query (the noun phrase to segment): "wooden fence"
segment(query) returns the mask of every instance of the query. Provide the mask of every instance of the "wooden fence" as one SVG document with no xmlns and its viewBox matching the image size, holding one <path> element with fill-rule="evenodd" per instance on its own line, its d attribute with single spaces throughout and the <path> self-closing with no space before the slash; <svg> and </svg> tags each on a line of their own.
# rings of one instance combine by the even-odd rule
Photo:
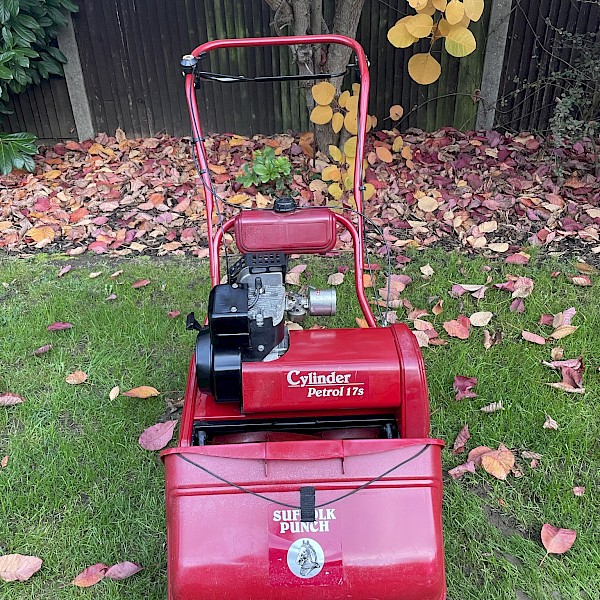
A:
<svg viewBox="0 0 600 600">
<path fill-rule="evenodd" d="M 119 127 L 134 137 L 159 134 L 189 135 L 189 123 L 183 93 L 183 81 L 178 64 L 181 56 L 208 39 L 271 35 L 269 6 L 262 0 L 80 0 L 80 12 L 73 16 L 75 48 L 81 63 L 82 83 L 90 113 L 90 127 L 95 131 L 113 132 Z M 474 100 L 481 86 L 492 0 L 487 0 L 483 18 L 471 27 L 478 41 L 478 51 L 460 60 L 438 51 L 443 75 L 436 84 L 426 87 L 415 84 L 407 75 L 407 63 L 415 48 L 400 50 L 391 46 L 385 37 L 389 28 L 409 10 L 406 0 L 366 0 L 357 36 L 370 59 L 372 87 L 370 113 L 376 114 L 384 127 L 390 105 L 401 104 L 407 112 L 401 126 L 432 130 L 449 124 L 460 129 L 475 128 L 478 107 Z M 554 59 L 542 60 L 539 67 L 532 66 L 536 59 L 522 59 L 534 55 L 542 41 L 547 48 L 553 46 L 554 30 L 544 23 L 544 16 L 560 18 L 561 24 L 576 31 L 598 30 L 598 8 L 572 0 L 513 0 L 500 95 L 508 98 L 506 106 L 498 102 L 498 125 L 514 129 L 546 126 L 551 107 L 542 108 L 553 92 L 526 98 L 512 97 L 515 75 L 530 81 L 556 67 Z M 273 133 L 288 130 L 303 130 L 309 127 L 303 92 L 297 83 L 273 83 L 220 84 L 207 81 L 199 95 L 203 122 L 207 131 L 230 131 L 242 134 Z M 9 131 L 27 130 L 45 139 L 78 138 L 78 133 L 65 79 L 55 78 L 12 100 L 15 112 L 8 120 Z M 267 48 L 213 53 L 208 66 L 215 71 L 256 75 L 294 72 L 287 48 Z M 332 14 L 335 0 L 323 0 L 326 16 Z M 492 104 L 498 99 L 485 99 Z"/>
</svg>

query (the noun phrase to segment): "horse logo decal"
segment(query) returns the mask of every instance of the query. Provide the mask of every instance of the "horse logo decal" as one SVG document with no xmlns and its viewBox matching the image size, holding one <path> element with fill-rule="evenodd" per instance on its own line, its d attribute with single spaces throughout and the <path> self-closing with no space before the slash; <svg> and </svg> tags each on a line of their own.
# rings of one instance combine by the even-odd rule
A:
<svg viewBox="0 0 600 600">
<path fill-rule="evenodd" d="M 287 558 L 288 566 L 294 575 L 301 578 L 306 579 L 314 577 L 322 570 L 324 562 L 324 553 L 322 548 L 319 543 L 314 540 L 308 538 L 304 538 L 295 541 L 289 548 Z"/>
</svg>

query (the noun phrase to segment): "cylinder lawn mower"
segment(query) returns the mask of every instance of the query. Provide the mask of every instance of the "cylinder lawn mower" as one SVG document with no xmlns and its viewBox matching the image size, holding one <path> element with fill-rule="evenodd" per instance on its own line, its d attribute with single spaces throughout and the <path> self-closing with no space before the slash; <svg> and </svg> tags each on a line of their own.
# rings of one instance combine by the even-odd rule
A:
<svg viewBox="0 0 600 600">
<path fill-rule="evenodd" d="M 366 57 L 357 41 L 338 35 L 216 40 L 203 44 L 182 60 L 193 133 L 193 149 L 205 191 L 212 287 L 205 326 L 189 314 L 187 328 L 198 330 L 195 352 L 190 364 L 178 445 L 162 452 L 166 473 L 166 502 L 168 545 L 168 587 L 170 600 L 357 599 L 443 600 L 446 596 L 441 517 L 441 440 L 429 439 L 429 403 L 423 360 L 416 339 L 404 324 L 378 328 L 363 289 L 364 229 L 362 174 L 369 82 Z M 222 81 L 266 81 L 299 80 L 302 76 L 244 77 L 202 71 L 201 59 L 215 49 L 338 43 L 353 49 L 361 83 L 354 185 L 355 208 L 337 213 L 322 207 L 298 208 L 292 198 L 276 198 L 273 210 L 245 209 L 225 222 L 209 173 L 195 91 L 203 79 Z M 325 254 L 335 247 L 339 227 L 347 229 L 353 242 L 356 295 L 369 328 L 288 330 L 285 323 L 303 314 L 327 315 L 335 312 L 335 291 L 310 290 L 307 296 L 285 291 L 285 277 L 290 254 Z M 226 232 L 233 232 L 241 258 L 227 268 L 226 283 L 221 283 L 220 254 Z M 341 75 L 328 73 L 309 77 L 317 80 Z"/>
</svg>

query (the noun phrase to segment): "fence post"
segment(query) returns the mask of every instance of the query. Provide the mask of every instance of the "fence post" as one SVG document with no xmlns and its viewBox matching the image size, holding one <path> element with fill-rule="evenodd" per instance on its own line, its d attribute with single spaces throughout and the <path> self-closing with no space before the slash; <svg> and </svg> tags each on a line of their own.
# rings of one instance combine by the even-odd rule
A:
<svg viewBox="0 0 600 600">
<path fill-rule="evenodd" d="M 59 47 L 68 60 L 64 67 L 64 72 L 78 136 L 80 142 L 95 137 L 95 132 L 86 88 L 71 13 L 66 15 L 68 22 L 67 26 L 58 31 L 57 36 Z"/>
<path fill-rule="evenodd" d="M 512 0 L 493 0 L 488 32 L 481 87 L 481 99 L 479 103 L 476 125 L 476 129 L 493 129 L 495 119 L 496 107 L 499 97 L 499 92 L 503 69 L 503 65 L 512 5 Z"/>
</svg>

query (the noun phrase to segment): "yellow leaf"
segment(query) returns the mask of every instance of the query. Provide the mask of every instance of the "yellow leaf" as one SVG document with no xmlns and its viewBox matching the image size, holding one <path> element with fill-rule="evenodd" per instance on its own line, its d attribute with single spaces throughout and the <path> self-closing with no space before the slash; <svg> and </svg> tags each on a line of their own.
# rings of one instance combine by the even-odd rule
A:
<svg viewBox="0 0 600 600">
<path fill-rule="evenodd" d="M 375 128 L 377 126 L 378 120 L 376 115 L 370 115 L 370 122 L 371 128 Z"/>
<path fill-rule="evenodd" d="M 338 103 L 340 107 L 345 108 L 347 102 L 350 97 L 350 92 L 347 90 L 341 93 L 338 99 Z"/>
<path fill-rule="evenodd" d="M 334 165 L 332 165 L 324 168 L 321 175 L 324 181 L 339 181 L 341 178 L 341 173 L 338 167 Z"/>
<path fill-rule="evenodd" d="M 351 96 L 346 103 L 345 107 L 347 111 L 356 113 L 358 110 L 358 103 L 359 99 L 358 96 Z"/>
<path fill-rule="evenodd" d="M 338 183 L 333 183 L 328 187 L 328 191 L 330 195 L 334 197 L 335 200 L 339 200 L 342 196 L 343 192 Z"/>
<path fill-rule="evenodd" d="M 465 27 L 469 27 L 471 21 L 465 13 L 459 24 Z"/>
<path fill-rule="evenodd" d="M 438 31 L 441 36 L 447 36 L 451 29 L 450 25 L 446 19 L 442 18 L 438 23 Z"/>
<path fill-rule="evenodd" d="M 476 41 L 474 36 L 470 30 L 464 27 L 458 25 L 451 28 L 450 32 L 446 35 L 445 47 L 448 53 L 459 58 L 469 55 L 476 49 Z"/>
<path fill-rule="evenodd" d="M 357 137 L 353 136 L 346 141 L 344 145 L 344 154 L 348 157 L 355 157 L 356 153 Z"/>
<path fill-rule="evenodd" d="M 49 180 L 53 180 L 61 176 L 61 171 L 59 170 L 52 170 L 47 172 L 43 175 L 45 179 Z"/>
<path fill-rule="evenodd" d="M 408 63 L 408 68 L 409 74 L 414 81 L 423 85 L 428 85 L 438 80 L 441 74 L 441 65 L 430 53 L 420 53 L 412 56 Z"/>
<path fill-rule="evenodd" d="M 82 383 L 86 381 L 88 376 L 85 372 L 78 370 L 68 375 L 65 380 L 68 384 L 73 385 L 77 385 Z"/>
<path fill-rule="evenodd" d="M 390 43 L 397 48 L 407 48 L 419 39 L 409 33 L 405 23 L 397 23 L 387 32 L 387 38 Z"/>
<path fill-rule="evenodd" d="M 97 155 L 101 153 L 105 152 L 105 148 L 100 144 L 99 143 L 95 143 L 89 148 L 88 153 L 91 155 Z"/>
<path fill-rule="evenodd" d="M 409 146 L 404 146 L 401 152 L 401 156 L 407 160 L 407 161 L 412 159 L 413 155 L 412 150 Z"/>
<path fill-rule="evenodd" d="M 390 118 L 395 121 L 399 120 L 403 115 L 404 114 L 404 110 L 402 106 L 400 105 L 393 105 L 390 109 Z"/>
<path fill-rule="evenodd" d="M 344 125 L 346 129 L 351 135 L 356 135 L 358 130 L 357 112 L 348 112 L 344 119 Z"/>
<path fill-rule="evenodd" d="M 363 199 L 366 201 L 370 199 L 373 196 L 375 192 L 375 188 L 372 184 L 368 183 L 365 184 L 365 189 L 363 193 Z"/>
<path fill-rule="evenodd" d="M 247 194 L 236 194 L 226 199 L 228 200 L 226 201 L 228 202 L 235 205 L 239 205 L 246 201 L 250 198 Z"/>
<path fill-rule="evenodd" d="M 466 16 L 473 21 L 478 21 L 481 17 L 483 13 L 484 9 L 484 0 L 463 0 L 464 8 Z"/>
<path fill-rule="evenodd" d="M 433 27 L 433 20 L 431 16 L 426 14 L 416 14 L 406 25 L 408 33 L 416 38 L 424 38 L 430 35 Z"/>
<path fill-rule="evenodd" d="M 27 232 L 27 236 L 31 238 L 38 243 L 44 240 L 48 240 L 52 241 L 55 237 L 55 231 L 49 226 L 39 226 L 31 229 Z"/>
<path fill-rule="evenodd" d="M 392 154 L 389 149 L 383 146 L 378 146 L 375 151 L 377 156 L 381 161 L 386 163 L 390 163 L 394 160 Z"/>
<path fill-rule="evenodd" d="M 419 9 L 417 9 L 417 13 L 421 14 L 425 14 L 431 16 L 433 16 L 436 10 L 434 6 L 433 5 L 432 0 L 428 0 L 428 2 L 423 8 Z"/>
<path fill-rule="evenodd" d="M 153 387 L 149 386 L 141 386 L 123 393 L 124 396 L 139 398 L 143 399 L 159 395 L 161 393 Z"/>
<path fill-rule="evenodd" d="M 325 106 L 321 105 L 317 105 L 312 111 L 310 116 L 310 120 L 314 123 L 319 125 L 323 125 L 328 123 L 332 119 L 333 115 L 333 111 L 330 105 Z"/>
<path fill-rule="evenodd" d="M 353 95 L 358 95 L 360 91 L 360 84 L 358 83 L 353 83 L 352 86 L 352 91 Z"/>
<path fill-rule="evenodd" d="M 402 148 L 404 144 L 402 136 L 397 136 L 394 140 L 393 144 L 392 149 L 395 152 L 399 152 Z"/>
<path fill-rule="evenodd" d="M 329 145 L 328 149 L 330 155 L 334 161 L 338 163 L 342 161 L 343 155 L 339 148 L 337 146 L 333 145 Z"/>
<path fill-rule="evenodd" d="M 342 203 L 337 200 L 332 200 L 328 199 L 326 203 L 326 206 L 331 210 L 336 213 L 341 214 L 343 213 L 343 207 Z"/>
<path fill-rule="evenodd" d="M 343 185 L 345 190 L 348 191 L 352 190 L 354 185 L 353 176 L 349 175 L 346 175 L 343 179 Z"/>
<path fill-rule="evenodd" d="M 408 0 L 408 2 L 411 7 L 412 8 L 416 10 L 420 10 L 424 8 L 427 4 L 429 0 Z"/>
<path fill-rule="evenodd" d="M 266 208 L 270 203 L 270 199 L 259 192 L 255 195 L 255 200 L 257 208 L 262 209 Z"/>
<path fill-rule="evenodd" d="M 344 124 L 344 115 L 340 112 L 335 112 L 332 118 L 332 128 L 335 133 L 339 133 L 340 132 Z"/>
<path fill-rule="evenodd" d="M 360 328 L 369 328 L 369 326 L 366 320 L 367 319 L 356 317 L 355 320 L 357 324 Z"/>
<path fill-rule="evenodd" d="M 329 105 L 333 99 L 336 91 L 335 86 L 325 80 L 312 86 L 311 91 L 313 97 L 315 101 L 318 105 Z"/>
<path fill-rule="evenodd" d="M 450 25 L 454 25 L 459 23 L 464 16 L 465 12 L 464 5 L 460 0 L 451 0 L 448 4 L 446 8 L 445 15 L 446 19 Z"/>
<path fill-rule="evenodd" d="M 424 196 L 418 200 L 418 207 L 425 212 L 430 213 L 435 211 L 439 207 L 439 203 L 435 198 L 428 196 Z"/>
<path fill-rule="evenodd" d="M 433 5 L 437 10 L 442 11 L 442 12 L 446 10 L 447 2 L 447 0 L 432 0 Z"/>
</svg>

